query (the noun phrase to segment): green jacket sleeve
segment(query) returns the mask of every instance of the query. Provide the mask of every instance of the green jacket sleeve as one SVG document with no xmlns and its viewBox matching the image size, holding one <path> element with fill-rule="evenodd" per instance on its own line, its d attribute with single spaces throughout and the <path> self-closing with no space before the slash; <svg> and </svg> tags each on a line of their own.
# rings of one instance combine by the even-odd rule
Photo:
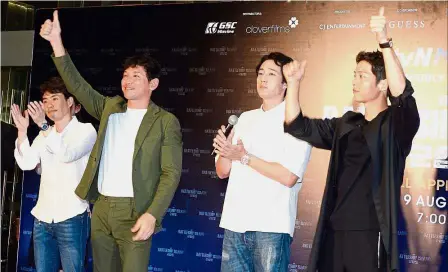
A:
<svg viewBox="0 0 448 272">
<path fill-rule="evenodd" d="M 180 124 L 176 117 L 172 116 L 165 128 L 164 137 L 161 152 L 161 170 L 162 168 L 159 184 L 153 200 L 147 211 L 149 213 L 155 217 L 157 221 L 157 225 L 161 224 L 162 219 L 172 200 L 180 180 L 182 167 L 182 138 Z"/>
<path fill-rule="evenodd" d="M 67 52 L 65 56 L 59 57 L 55 57 L 52 54 L 52 58 L 58 71 L 66 86 L 68 91 L 76 97 L 90 115 L 99 120 L 100 120 L 105 104 L 108 98 L 102 95 L 91 87 L 80 74 Z"/>
</svg>

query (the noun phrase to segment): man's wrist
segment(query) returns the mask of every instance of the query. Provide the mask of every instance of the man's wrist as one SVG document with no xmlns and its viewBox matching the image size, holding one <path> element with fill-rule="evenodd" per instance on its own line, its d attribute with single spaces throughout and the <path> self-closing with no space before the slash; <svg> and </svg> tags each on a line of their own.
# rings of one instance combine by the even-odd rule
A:
<svg viewBox="0 0 448 272">
<path fill-rule="evenodd" d="M 148 212 L 146 212 L 147 216 L 148 214 L 150 218 L 155 222 L 156 222 L 156 218 L 151 214 Z"/>
<path fill-rule="evenodd" d="M 38 124 L 37 124 L 40 129 L 40 130 L 45 131 L 47 131 L 50 127 L 47 121 L 45 120 L 43 121 Z"/>
<path fill-rule="evenodd" d="M 53 49 L 54 57 L 59 58 L 57 57 L 62 57 L 66 55 L 66 51 L 62 42 L 62 40 L 63 39 L 59 38 L 57 40 L 50 42 L 51 45 Z"/>
<path fill-rule="evenodd" d="M 42 128 L 44 122 L 47 123 L 45 122 L 47 121 L 44 120 L 36 122 L 36 125 L 40 128 Z"/>
<path fill-rule="evenodd" d="M 231 163 L 232 159 L 227 158 L 220 155 L 219 156 L 218 161 L 221 160 L 226 161 L 230 161 Z"/>
<path fill-rule="evenodd" d="M 62 39 L 60 35 L 58 36 L 60 37 L 54 38 L 56 39 L 50 41 L 50 45 L 53 47 L 58 47 L 62 46 Z"/>
<path fill-rule="evenodd" d="M 20 131 L 18 131 L 18 139 L 20 140 L 24 140 L 27 136 L 27 130 L 22 131 L 24 130 Z"/>
<path fill-rule="evenodd" d="M 301 79 L 294 79 L 292 80 L 286 81 L 287 86 L 289 89 L 296 86 L 299 86 L 300 84 Z"/>
<path fill-rule="evenodd" d="M 243 165 L 248 165 L 250 161 L 251 156 L 247 151 L 245 154 L 244 152 L 244 156 L 243 154 L 240 159 L 240 163 Z"/>
<path fill-rule="evenodd" d="M 380 38 L 378 41 L 379 47 L 382 49 L 394 47 L 393 46 L 392 38 L 386 37 L 384 38 Z"/>
</svg>

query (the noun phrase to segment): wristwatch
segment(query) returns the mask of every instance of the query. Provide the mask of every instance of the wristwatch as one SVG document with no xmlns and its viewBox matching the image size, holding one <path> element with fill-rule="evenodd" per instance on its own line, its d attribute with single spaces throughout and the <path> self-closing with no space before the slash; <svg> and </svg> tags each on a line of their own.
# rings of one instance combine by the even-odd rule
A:
<svg viewBox="0 0 448 272">
<path fill-rule="evenodd" d="M 42 124 L 42 126 L 40 128 L 41 131 L 45 131 L 49 129 L 49 126 L 47 122 L 45 120 Z"/>
<path fill-rule="evenodd" d="M 240 162 L 243 165 L 248 165 L 248 164 L 250 160 L 250 155 L 251 154 L 247 153 L 241 157 Z"/>
<path fill-rule="evenodd" d="M 383 43 L 380 43 L 379 46 L 381 48 L 392 48 L 393 46 L 392 38 L 389 38 L 387 42 Z"/>
</svg>

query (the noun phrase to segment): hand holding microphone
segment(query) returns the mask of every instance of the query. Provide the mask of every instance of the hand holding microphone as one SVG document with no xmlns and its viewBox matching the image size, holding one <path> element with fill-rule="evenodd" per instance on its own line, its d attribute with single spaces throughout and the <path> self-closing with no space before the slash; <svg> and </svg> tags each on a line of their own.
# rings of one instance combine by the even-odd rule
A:
<svg viewBox="0 0 448 272">
<path fill-rule="evenodd" d="M 235 115 L 231 115 L 228 120 L 228 124 L 225 128 L 223 125 L 219 131 L 218 129 L 218 133 L 214 139 L 214 141 L 213 145 L 215 148 L 211 154 L 213 156 L 215 156 L 218 147 L 224 147 L 227 145 L 232 145 L 231 141 L 233 137 L 233 128 L 237 123 L 239 118 Z"/>
</svg>

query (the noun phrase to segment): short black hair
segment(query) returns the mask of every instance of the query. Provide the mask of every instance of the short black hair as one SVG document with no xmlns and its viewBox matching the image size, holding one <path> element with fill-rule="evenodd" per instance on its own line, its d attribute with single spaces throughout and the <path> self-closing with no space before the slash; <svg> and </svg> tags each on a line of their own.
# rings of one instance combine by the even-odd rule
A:
<svg viewBox="0 0 448 272">
<path fill-rule="evenodd" d="M 151 57 L 151 56 L 145 54 L 143 55 L 137 55 L 129 57 L 126 59 L 123 65 L 124 70 L 125 70 L 131 67 L 133 68 L 137 66 L 141 66 L 145 70 L 147 77 L 148 81 L 149 81 L 155 78 L 159 78 L 161 73 L 161 67 L 158 61 Z"/>
<path fill-rule="evenodd" d="M 371 66 L 372 72 L 376 77 L 376 84 L 377 84 L 382 80 L 386 79 L 386 76 L 385 65 L 382 52 L 378 51 L 370 52 L 362 51 L 357 54 L 356 58 L 356 62 L 357 64 L 362 61 L 364 61 L 368 62 Z"/>
<path fill-rule="evenodd" d="M 258 73 L 262 64 L 266 61 L 269 60 L 273 60 L 276 65 L 280 66 L 281 70 L 282 78 L 282 82 L 286 82 L 286 80 L 283 74 L 283 66 L 290 62 L 291 62 L 294 60 L 290 57 L 285 55 L 285 54 L 278 52 L 272 52 L 271 54 L 265 55 L 261 58 L 259 63 L 256 67 L 256 75 L 258 75 Z"/>
<path fill-rule="evenodd" d="M 55 94 L 59 93 L 63 94 L 66 100 L 70 97 L 72 97 L 75 105 L 80 104 L 74 96 L 69 93 L 63 80 L 59 77 L 51 77 L 51 78 L 40 85 L 40 90 L 42 98 L 45 93 Z"/>
</svg>

